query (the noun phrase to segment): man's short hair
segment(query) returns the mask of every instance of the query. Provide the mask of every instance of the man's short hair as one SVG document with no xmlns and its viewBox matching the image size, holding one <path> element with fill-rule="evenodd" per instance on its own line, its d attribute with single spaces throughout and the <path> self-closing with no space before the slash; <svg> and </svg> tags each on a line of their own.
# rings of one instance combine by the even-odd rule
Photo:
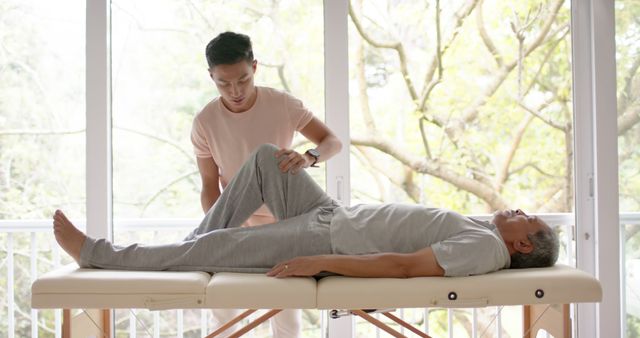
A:
<svg viewBox="0 0 640 338">
<path fill-rule="evenodd" d="M 524 268 L 547 267 L 553 266 L 557 260 L 559 253 L 559 240 L 557 234 L 548 226 L 543 229 L 533 234 L 526 235 L 533 245 L 533 251 L 527 254 L 519 252 L 514 253 L 511 257 L 511 263 L 510 268 Z"/>
<path fill-rule="evenodd" d="M 252 48 L 252 44 L 249 36 L 228 31 L 220 34 L 208 43 L 205 54 L 209 68 L 222 64 L 234 64 L 243 61 L 252 62 L 254 59 Z"/>
</svg>

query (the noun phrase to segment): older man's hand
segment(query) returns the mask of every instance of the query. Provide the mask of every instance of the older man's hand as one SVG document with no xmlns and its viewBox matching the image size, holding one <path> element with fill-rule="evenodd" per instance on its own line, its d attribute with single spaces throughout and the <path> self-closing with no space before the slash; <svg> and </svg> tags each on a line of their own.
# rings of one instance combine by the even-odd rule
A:
<svg viewBox="0 0 640 338">
<path fill-rule="evenodd" d="M 324 260 L 323 256 L 307 256 L 303 257 L 299 257 L 286 261 L 280 263 L 273 267 L 267 274 L 267 276 L 280 278 L 298 276 L 298 277 L 305 276 L 313 276 L 323 271 L 322 264 Z"/>
</svg>

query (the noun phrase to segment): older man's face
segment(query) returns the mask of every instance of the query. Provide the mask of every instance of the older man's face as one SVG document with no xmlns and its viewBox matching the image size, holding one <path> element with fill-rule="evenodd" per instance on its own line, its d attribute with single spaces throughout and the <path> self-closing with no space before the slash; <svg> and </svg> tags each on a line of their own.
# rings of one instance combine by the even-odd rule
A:
<svg viewBox="0 0 640 338">
<path fill-rule="evenodd" d="M 544 229 L 548 229 L 548 225 L 543 221 L 537 217 L 528 215 L 520 209 L 508 210 L 496 211 L 492 220 L 492 223 L 496 225 L 500 231 L 502 236 L 505 241 L 510 241 L 522 239 L 526 239 L 528 234 L 532 234 Z"/>
</svg>

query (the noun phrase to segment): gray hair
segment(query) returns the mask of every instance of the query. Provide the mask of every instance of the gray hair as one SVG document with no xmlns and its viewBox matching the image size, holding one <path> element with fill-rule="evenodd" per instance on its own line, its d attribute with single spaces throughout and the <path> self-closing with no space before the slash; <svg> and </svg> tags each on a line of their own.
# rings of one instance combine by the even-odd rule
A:
<svg viewBox="0 0 640 338">
<path fill-rule="evenodd" d="M 517 252 L 511 255 L 511 263 L 510 268 L 524 268 L 547 267 L 553 266 L 557 260 L 559 253 L 559 240 L 557 234 L 551 229 L 548 227 L 533 234 L 526 235 L 533 245 L 533 250 L 528 254 Z"/>
</svg>

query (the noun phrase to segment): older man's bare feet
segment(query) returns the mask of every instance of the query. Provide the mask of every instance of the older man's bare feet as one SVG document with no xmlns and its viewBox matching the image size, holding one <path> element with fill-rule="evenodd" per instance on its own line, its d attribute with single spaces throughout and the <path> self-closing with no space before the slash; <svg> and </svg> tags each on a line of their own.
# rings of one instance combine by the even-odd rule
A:
<svg viewBox="0 0 640 338">
<path fill-rule="evenodd" d="M 53 216 L 53 225 L 55 238 L 60 246 L 73 258 L 79 263 L 81 249 L 87 236 L 75 227 L 67 218 L 62 211 L 56 210 Z"/>
</svg>

